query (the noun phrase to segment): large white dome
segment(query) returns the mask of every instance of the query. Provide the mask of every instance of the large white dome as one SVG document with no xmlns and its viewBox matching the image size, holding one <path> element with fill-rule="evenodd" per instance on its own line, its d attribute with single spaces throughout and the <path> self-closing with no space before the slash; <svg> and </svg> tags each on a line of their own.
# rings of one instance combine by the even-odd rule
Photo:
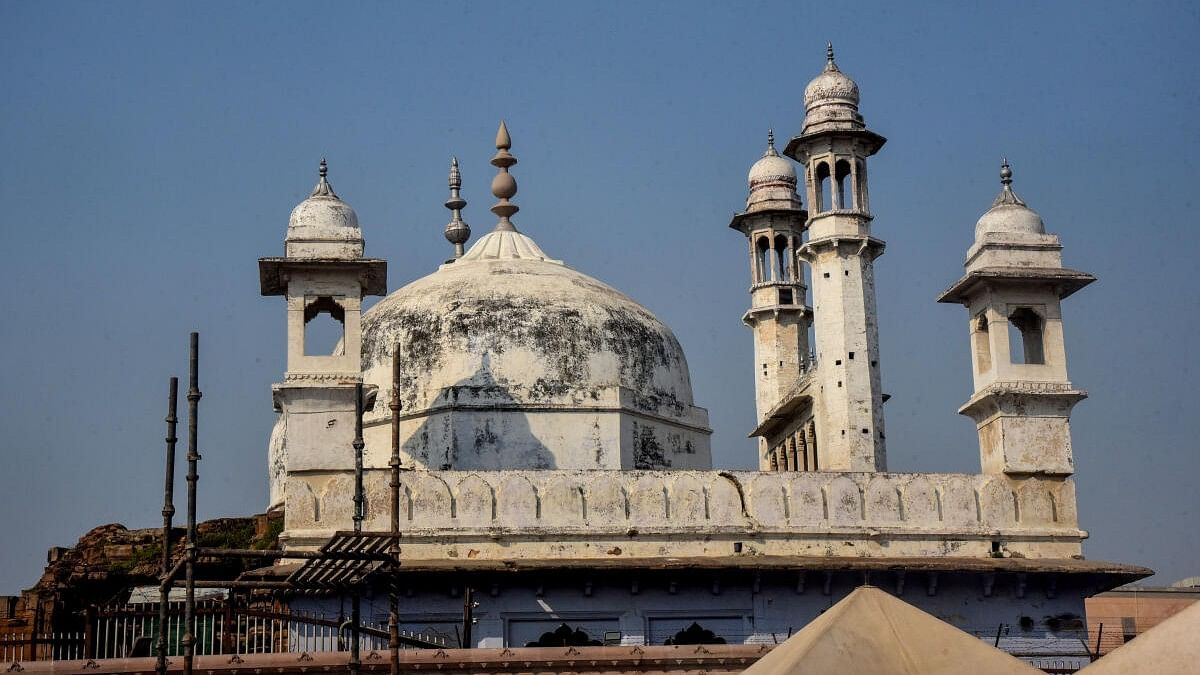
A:
<svg viewBox="0 0 1200 675">
<path fill-rule="evenodd" d="M 493 233 L 479 240 L 466 256 L 388 295 L 362 316 L 362 366 L 366 383 L 379 386 L 379 402 L 366 421 L 373 427 L 390 418 L 393 349 L 399 345 L 401 415 L 408 427 L 422 420 L 423 427 L 405 433 L 405 453 L 430 468 L 660 468 L 708 463 L 707 412 L 694 407 L 686 356 L 674 334 L 647 309 L 604 283 L 549 259 L 526 237 L 515 231 Z M 605 412 L 630 416 L 636 439 L 629 437 L 629 429 L 603 429 Z M 453 415 L 436 428 L 431 415 Z M 538 255 L 520 253 L 532 247 Z M 447 433 L 447 424 L 460 428 Z"/>
</svg>

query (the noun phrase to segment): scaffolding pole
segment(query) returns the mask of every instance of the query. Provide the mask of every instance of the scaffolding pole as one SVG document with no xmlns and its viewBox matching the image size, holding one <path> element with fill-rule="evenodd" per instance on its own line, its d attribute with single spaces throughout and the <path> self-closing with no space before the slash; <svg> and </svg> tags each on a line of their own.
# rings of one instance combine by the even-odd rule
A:
<svg viewBox="0 0 1200 675">
<path fill-rule="evenodd" d="M 400 415 L 401 407 L 399 382 L 400 380 L 399 341 L 393 347 L 391 399 L 389 405 L 391 416 L 391 454 L 389 462 L 390 472 L 390 528 L 392 539 L 388 549 L 391 559 L 388 577 L 389 611 L 388 631 L 389 635 L 390 675 L 399 675 L 399 631 L 397 574 L 399 570 L 399 525 L 400 453 Z"/>
<path fill-rule="evenodd" d="M 173 503 L 174 472 L 177 414 L 178 377 L 171 377 L 169 381 L 168 412 L 165 420 L 167 424 L 164 495 L 164 502 L 162 511 L 163 523 L 161 538 L 162 553 L 161 566 L 160 593 L 156 672 L 160 675 L 165 675 L 167 670 L 167 659 L 168 637 L 167 628 L 169 592 L 170 588 L 166 582 L 170 579 L 172 569 L 171 562 L 171 537 L 172 519 L 175 511 Z"/>
<path fill-rule="evenodd" d="M 195 566 L 197 549 L 196 534 L 196 512 L 197 502 L 198 462 L 201 458 L 197 450 L 198 404 L 202 396 L 198 386 L 198 362 L 199 340 L 197 332 L 192 332 L 190 336 L 188 407 L 188 472 L 186 477 L 187 487 L 187 521 L 185 563 L 185 632 L 183 638 L 183 666 L 184 675 L 192 675 L 195 649 Z"/>
<path fill-rule="evenodd" d="M 355 457 L 355 481 L 353 525 L 355 534 L 361 533 L 364 516 L 363 473 L 363 450 L 364 446 L 363 435 L 363 384 L 360 382 L 355 385 L 355 434 L 353 442 Z M 360 649 L 361 600 L 361 590 L 360 579 L 356 579 L 351 598 L 351 637 L 349 670 L 352 675 L 357 675 L 361 670 Z"/>
</svg>

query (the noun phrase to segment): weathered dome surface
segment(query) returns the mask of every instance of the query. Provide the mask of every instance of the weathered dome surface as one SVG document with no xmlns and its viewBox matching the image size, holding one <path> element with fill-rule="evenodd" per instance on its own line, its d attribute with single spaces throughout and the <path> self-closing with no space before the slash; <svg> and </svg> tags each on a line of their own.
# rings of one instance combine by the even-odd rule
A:
<svg viewBox="0 0 1200 675">
<path fill-rule="evenodd" d="M 864 122 L 858 110 L 860 101 L 859 88 L 855 81 L 839 70 L 834 58 L 832 44 L 827 46 L 827 62 L 822 72 L 809 82 L 805 89 L 804 96 L 806 112 L 802 132 L 806 134 L 833 130 L 860 129 L 864 128 Z"/>
<path fill-rule="evenodd" d="M 826 69 L 813 79 L 805 88 L 804 98 L 806 109 L 811 110 L 818 105 L 832 103 L 840 103 L 857 107 L 860 101 L 860 94 L 858 85 L 849 77 L 840 71 L 833 62 L 829 61 Z"/>
<path fill-rule="evenodd" d="M 1040 216 L 1034 211 L 1023 204 L 1000 204 L 991 208 L 976 222 L 976 239 L 988 234 L 995 233 L 1016 234 L 1020 233 L 1039 234 L 1045 234 L 1044 224 Z"/>
<path fill-rule="evenodd" d="M 747 177 L 749 189 L 746 205 L 748 212 L 775 209 L 799 209 L 801 204 L 796 193 L 797 175 L 792 162 L 779 155 L 774 145 L 774 131 L 768 131 L 768 145 L 761 158 L 754 163 L 750 169 Z"/>
<path fill-rule="evenodd" d="M 748 185 L 752 189 L 766 183 L 789 183 L 794 187 L 797 181 L 797 176 L 792 162 L 780 156 L 772 146 L 766 154 L 752 165 L 748 175 Z"/>
<path fill-rule="evenodd" d="M 975 234 L 978 242 L 987 234 L 1045 234 L 1045 227 L 1040 215 L 1026 205 L 1012 189 L 1012 170 L 1005 158 L 1001 167 L 1002 190 L 993 203 L 992 207 L 980 217 L 976 225 Z"/>
<path fill-rule="evenodd" d="M 348 228 L 359 229 L 357 214 L 353 208 L 336 196 L 316 195 L 307 198 L 294 208 L 289 219 L 289 230 L 302 229 L 314 230 L 331 228 L 337 230 Z"/>
<path fill-rule="evenodd" d="M 289 257 L 324 258 L 357 258 L 362 256 L 364 248 L 363 238 L 355 210 L 335 193 L 327 178 L 327 165 L 323 159 L 320 164 L 319 181 L 308 198 L 298 204 L 291 213 L 285 240 L 285 254 Z"/>
<path fill-rule="evenodd" d="M 365 382 L 379 386 L 383 397 L 391 390 L 393 344 L 399 343 L 402 406 L 406 415 L 429 408 L 450 392 L 468 391 L 488 398 L 564 409 L 593 407 L 616 387 L 627 388 L 633 409 L 677 419 L 688 412 L 693 400 L 686 358 L 674 334 L 648 310 L 611 287 L 558 263 L 533 257 L 482 258 L 469 255 L 388 295 L 362 316 L 362 357 Z M 371 416 L 377 419 L 390 414 L 379 404 Z"/>
</svg>

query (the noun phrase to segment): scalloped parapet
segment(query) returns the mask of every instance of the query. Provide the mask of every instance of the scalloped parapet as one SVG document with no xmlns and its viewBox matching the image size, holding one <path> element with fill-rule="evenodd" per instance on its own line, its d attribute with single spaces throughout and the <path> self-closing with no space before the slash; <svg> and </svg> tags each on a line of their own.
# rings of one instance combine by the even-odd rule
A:
<svg viewBox="0 0 1200 675">
<path fill-rule="evenodd" d="M 1068 558 L 1079 555 L 1085 533 L 1078 528 L 1074 483 L 1068 479 L 959 474 L 790 472 L 540 470 L 536 471 L 416 471 L 403 473 L 400 509 L 405 561 L 465 557 L 484 559 L 612 559 L 622 557 L 846 556 L 851 557 L 985 557 Z M 290 478 L 287 496 L 285 539 L 289 548 L 309 548 L 321 544 L 333 531 L 348 528 L 351 490 L 337 480 L 297 475 Z M 388 473 L 383 470 L 367 471 L 368 529 L 388 528 Z"/>
</svg>

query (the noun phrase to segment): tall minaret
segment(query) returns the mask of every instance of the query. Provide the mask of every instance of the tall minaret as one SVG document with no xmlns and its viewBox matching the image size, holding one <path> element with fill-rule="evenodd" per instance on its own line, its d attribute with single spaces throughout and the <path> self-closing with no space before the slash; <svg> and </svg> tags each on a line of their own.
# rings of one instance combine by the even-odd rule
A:
<svg viewBox="0 0 1200 675">
<path fill-rule="evenodd" d="M 273 386 L 274 405 L 281 417 L 272 438 L 269 462 L 271 505 L 278 505 L 297 492 L 312 473 L 353 470 L 352 442 L 355 410 L 355 385 L 362 382 L 360 317 L 363 297 L 386 293 L 386 261 L 364 257 L 364 243 L 356 212 L 335 193 L 328 179 L 326 162 L 321 160 L 318 181 L 310 196 L 293 209 L 287 229 L 283 257 L 259 258 L 261 295 L 283 295 L 287 302 L 287 364 L 283 382 Z M 341 325 L 341 340 L 331 353 L 306 339 L 306 327 L 320 315 Z M 292 530 L 285 514 L 285 534 Z M 284 512 L 300 514 L 299 508 Z"/>
<path fill-rule="evenodd" d="M 1074 472 L 1069 423 L 1071 408 L 1088 394 L 1071 386 L 1067 373 L 1060 301 L 1095 280 L 1095 276 L 1063 267 L 1059 237 L 1046 233 L 1042 219 L 1012 191 L 1012 171 L 1005 159 L 1000 169 L 1002 191 L 976 225 L 974 245 L 968 250 L 965 275 L 939 297 L 939 302 L 960 303 L 967 308 L 972 346 L 974 394 L 958 411 L 976 421 L 983 472 L 1016 475 L 1066 476 Z"/>
<path fill-rule="evenodd" d="M 881 148 L 886 139 L 867 129 L 858 111 L 859 91 L 857 84 L 839 70 L 829 44 L 825 69 L 805 89 L 806 114 L 801 134 L 790 141 L 784 153 L 803 164 L 809 205 L 808 239 L 798 253 L 811 267 L 815 339 L 822 404 L 816 432 L 822 456 L 821 469 L 838 471 L 886 471 L 886 461 L 873 264 L 884 251 L 884 242 L 872 236 L 865 160 Z"/>
<path fill-rule="evenodd" d="M 751 167 L 748 177 L 749 191 L 745 211 L 734 216 L 729 226 L 746 235 L 749 245 L 751 307 L 742 318 L 754 333 L 754 366 L 757 420 L 759 425 L 796 385 L 808 366 L 809 358 L 808 333 L 811 320 L 811 309 L 806 303 L 807 289 L 796 252 L 801 245 L 806 216 L 796 191 L 797 177 L 793 164 L 779 155 L 775 147 L 773 132 L 768 131 L 768 144 L 763 156 Z M 779 468 L 768 456 L 767 438 L 760 437 L 760 467 L 765 470 Z"/>
</svg>

